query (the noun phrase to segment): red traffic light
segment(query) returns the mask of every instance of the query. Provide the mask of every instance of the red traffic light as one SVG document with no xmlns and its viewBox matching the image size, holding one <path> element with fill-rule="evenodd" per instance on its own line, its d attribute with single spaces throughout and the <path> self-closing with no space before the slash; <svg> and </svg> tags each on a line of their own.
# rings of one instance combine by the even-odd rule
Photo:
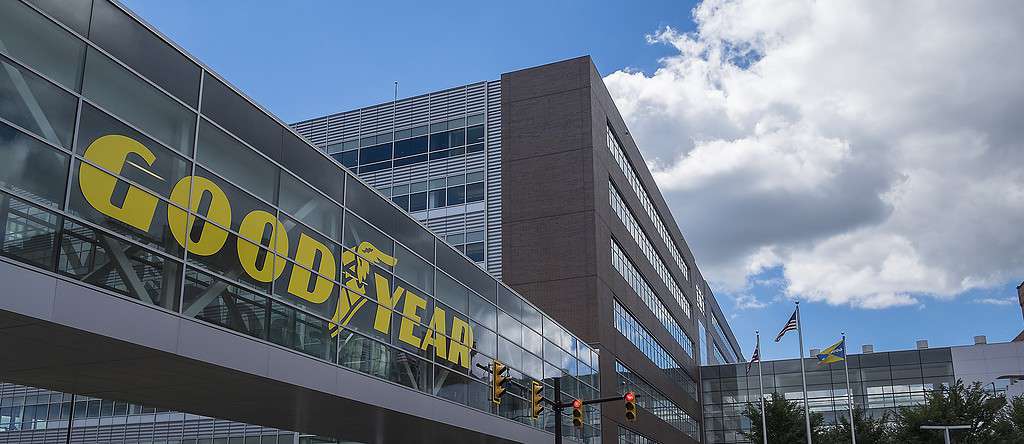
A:
<svg viewBox="0 0 1024 444">
<path fill-rule="evenodd" d="M 634 392 L 627 392 L 624 397 L 625 401 L 630 402 L 634 402 L 635 400 L 635 396 Z"/>
<path fill-rule="evenodd" d="M 578 399 L 577 399 L 573 401 L 573 408 L 576 409 L 580 409 L 582 406 L 582 401 Z"/>
</svg>

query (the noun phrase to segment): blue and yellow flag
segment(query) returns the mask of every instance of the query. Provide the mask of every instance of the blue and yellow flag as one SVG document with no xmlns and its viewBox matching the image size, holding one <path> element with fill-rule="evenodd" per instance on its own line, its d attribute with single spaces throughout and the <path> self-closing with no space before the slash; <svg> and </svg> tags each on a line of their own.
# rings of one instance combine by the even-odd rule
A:
<svg viewBox="0 0 1024 444">
<path fill-rule="evenodd" d="M 829 364 L 845 360 L 845 338 L 818 353 L 817 357 L 819 360 L 819 364 Z"/>
</svg>

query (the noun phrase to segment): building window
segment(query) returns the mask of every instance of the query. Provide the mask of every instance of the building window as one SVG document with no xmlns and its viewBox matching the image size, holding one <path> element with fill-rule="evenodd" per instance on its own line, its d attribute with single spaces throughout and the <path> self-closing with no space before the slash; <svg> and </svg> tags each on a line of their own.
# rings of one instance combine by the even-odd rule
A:
<svg viewBox="0 0 1024 444">
<path fill-rule="evenodd" d="M 685 433 L 692 438 L 699 441 L 700 427 L 697 421 L 676 404 L 642 378 L 637 375 L 620 362 L 616 360 L 616 374 L 618 381 L 618 390 L 621 395 L 630 390 L 635 393 L 638 406 L 657 417 L 665 421 L 677 429 Z M 620 431 L 620 441 L 622 436 Z"/>
<path fill-rule="evenodd" d="M 613 239 L 611 243 L 612 257 L 612 265 L 640 297 L 668 331 L 689 357 L 693 358 L 693 340 L 686 334 L 648 284 L 643 278 L 633 264 Z"/>
<path fill-rule="evenodd" d="M 696 383 L 654 338 L 616 299 L 614 305 L 614 322 L 616 329 L 659 368 L 665 371 L 666 375 L 683 388 L 686 393 L 696 398 Z"/>
<path fill-rule="evenodd" d="M 660 236 L 669 249 L 676 264 L 683 273 L 685 279 L 689 280 L 689 268 L 675 243 L 669 234 L 665 224 L 658 213 L 650 197 L 644 188 L 636 172 L 633 168 L 613 131 L 610 126 L 606 126 L 606 141 L 613 158 L 623 172 L 645 211 L 654 224 Z"/>
<path fill-rule="evenodd" d="M 669 290 L 687 317 L 691 316 L 689 303 L 686 299 L 683 292 L 675 279 L 670 273 L 653 245 L 623 200 L 613 183 L 609 180 L 609 193 L 610 205 L 640 248 Z"/>
</svg>

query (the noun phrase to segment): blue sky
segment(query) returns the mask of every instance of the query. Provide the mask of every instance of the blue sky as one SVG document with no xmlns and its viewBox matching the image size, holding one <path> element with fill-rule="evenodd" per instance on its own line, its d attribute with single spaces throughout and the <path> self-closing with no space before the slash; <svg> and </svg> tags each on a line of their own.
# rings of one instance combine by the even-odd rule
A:
<svg viewBox="0 0 1024 444">
<path fill-rule="evenodd" d="M 685 33 L 695 31 L 691 2 L 661 0 L 641 2 L 528 1 L 524 2 L 349 2 L 191 1 L 123 0 L 131 9 L 285 121 L 295 121 L 390 100 L 394 81 L 400 81 L 402 97 L 475 81 L 497 79 L 503 72 L 590 53 L 603 75 L 628 68 L 652 75 L 662 57 L 680 54 L 671 44 L 649 44 L 644 36 L 668 26 Z M 929 339 L 932 346 L 968 344 L 976 333 L 988 335 L 991 341 L 1008 341 L 1024 327 L 1018 306 L 1007 303 L 1015 294 L 1014 284 L 999 280 L 983 290 L 971 289 L 953 298 L 935 298 L 908 285 L 905 292 L 919 303 L 880 309 L 855 308 L 857 303 L 833 305 L 815 301 L 803 304 L 807 347 L 830 345 L 843 329 L 850 335 L 850 350 L 859 350 L 861 344 L 873 343 L 878 351 L 912 348 L 916 339 Z M 767 358 L 792 357 L 797 353 L 794 334 L 778 345 L 769 342 L 791 313 L 793 304 L 784 298 L 785 263 L 773 265 L 746 279 L 746 287 L 733 293 L 718 289 L 717 295 L 747 356 L 753 347 L 753 330 L 760 329 L 765 337 L 763 354 Z M 687 207 L 677 207 L 671 195 L 667 197 L 688 239 L 695 248 L 706 277 L 715 280 L 700 252 L 714 252 L 715 246 L 701 246 L 694 233 L 707 233 L 707 228 L 688 226 Z M 740 308 L 736 296 L 753 297 L 764 307 Z M 1001 305 L 978 302 L 984 300 L 1001 301 Z M 742 264 L 723 258 L 720 263 Z M 655 146 L 663 141 L 649 138 Z"/>
</svg>

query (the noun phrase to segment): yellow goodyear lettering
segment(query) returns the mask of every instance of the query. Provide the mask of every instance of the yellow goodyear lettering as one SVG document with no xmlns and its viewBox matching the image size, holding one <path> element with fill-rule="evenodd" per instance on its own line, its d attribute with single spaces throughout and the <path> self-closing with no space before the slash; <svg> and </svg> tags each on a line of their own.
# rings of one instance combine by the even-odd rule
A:
<svg viewBox="0 0 1024 444">
<path fill-rule="evenodd" d="M 445 310 L 439 307 L 435 307 L 434 312 L 429 323 L 428 331 L 426 333 L 420 347 L 423 350 L 427 350 L 429 346 L 434 346 L 436 357 L 447 359 L 447 340 L 446 336 L 447 332 L 446 325 L 447 323 Z"/>
<path fill-rule="evenodd" d="M 118 181 L 116 177 L 82 161 L 79 171 L 79 185 L 83 195 L 93 208 L 106 215 L 143 231 L 149 231 L 158 201 L 156 197 L 134 186 L 129 186 L 123 202 L 119 206 L 111 201 Z M 155 154 L 136 140 L 120 135 L 107 135 L 97 139 L 85 149 L 84 158 L 116 174 L 120 174 L 130 153 L 137 155 L 150 166 L 156 161 Z"/>
<path fill-rule="evenodd" d="M 250 239 L 270 239 L 272 251 L 283 257 L 287 257 L 289 250 L 289 241 L 285 227 L 274 215 L 262 210 L 254 210 L 244 217 L 239 228 L 239 234 Z M 274 257 L 253 243 L 238 238 L 237 245 L 237 253 L 241 265 L 248 275 L 260 282 L 270 282 L 278 278 L 283 272 L 283 267 L 275 267 Z M 270 230 L 269 235 L 265 234 Z"/>
<path fill-rule="evenodd" d="M 453 315 L 448 339 L 448 315 L 442 307 L 435 307 L 422 338 L 416 335 L 416 326 L 422 323 L 421 314 L 428 304 L 425 298 L 400 286 L 392 287 L 390 279 L 381 273 L 371 273 L 374 265 L 394 267 L 398 260 L 364 240 L 356 248 L 343 250 L 341 261 L 343 287 L 332 318 L 332 336 L 339 335 L 341 326 L 346 326 L 366 303 L 369 287 L 373 285 L 377 304 L 373 328 L 380 333 L 391 334 L 393 312 L 404 296 L 399 334 L 401 341 L 425 351 L 434 346 L 435 355 L 469 369 L 474 338 L 472 326 L 465 320 Z M 85 198 L 98 212 L 141 230 L 149 232 L 159 199 L 135 186 L 129 186 L 122 203 L 113 202 L 118 180 L 114 174 L 120 174 L 130 155 L 138 156 L 150 167 L 157 160 L 153 152 L 137 141 L 121 135 L 107 135 L 97 139 L 86 148 L 83 157 L 98 167 L 82 162 L 79 171 L 79 185 Z M 176 241 L 193 254 L 204 256 L 214 255 L 223 249 L 232 228 L 232 213 L 230 200 L 221 188 L 209 179 L 198 176 L 186 176 L 176 181 L 168 198 L 176 205 L 167 205 L 168 227 Z M 273 214 L 255 209 L 244 216 L 238 228 L 237 258 L 245 272 L 257 281 L 270 283 L 279 278 L 284 271 L 274 257 L 289 257 L 290 243 L 286 228 Z M 330 300 L 337 275 L 337 261 L 329 247 L 301 232 L 295 248 L 294 261 L 287 289 L 289 293 L 314 304 L 322 304 Z M 204 218 L 213 223 L 200 222 L 196 218 L 201 206 L 207 209 Z"/>
<path fill-rule="evenodd" d="M 300 266 L 292 266 L 291 276 L 288 287 L 288 292 L 307 301 L 318 304 L 327 301 L 334 287 L 334 280 L 336 276 L 336 259 L 326 245 L 302 233 L 299 239 L 294 260 Z M 313 278 L 313 273 L 308 270 L 314 267 L 317 254 L 320 258 L 319 265 L 316 269 L 317 275 Z"/>
<path fill-rule="evenodd" d="M 403 309 L 399 332 L 399 340 L 418 348 L 420 347 L 421 339 L 414 335 L 414 326 L 421 321 L 419 311 L 426 307 L 427 301 L 421 297 L 412 292 L 407 290 Z"/>
<path fill-rule="evenodd" d="M 172 189 L 170 200 L 179 205 L 187 207 L 192 213 L 196 213 L 204 199 L 210 198 L 206 218 L 222 227 L 230 227 L 232 219 L 230 202 L 221 188 L 207 178 L 195 176 L 185 176 Z M 227 241 L 228 234 L 226 230 L 212 224 L 202 222 L 202 227 L 198 237 L 193 236 L 197 217 L 173 205 L 167 205 L 167 215 L 170 231 L 177 242 L 191 253 L 202 256 L 209 256 L 218 252 Z"/>
</svg>

